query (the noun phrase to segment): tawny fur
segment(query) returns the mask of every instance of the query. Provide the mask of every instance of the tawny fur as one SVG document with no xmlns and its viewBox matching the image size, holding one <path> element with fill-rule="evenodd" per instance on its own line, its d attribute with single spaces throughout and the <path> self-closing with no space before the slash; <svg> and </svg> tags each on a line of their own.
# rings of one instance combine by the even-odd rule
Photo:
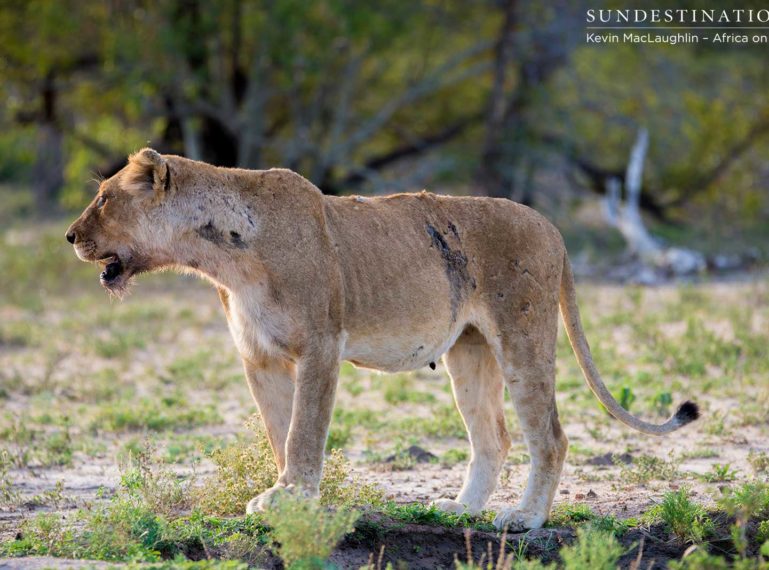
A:
<svg viewBox="0 0 769 570">
<path fill-rule="evenodd" d="M 126 169 L 101 184 L 99 195 L 71 227 L 78 256 L 89 262 L 117 255 L 126 270 L 109 288 L 122 291 L 133 274 L 170 267 L 200 274 L 216 286 L 254 398 L 263 417 L 280 475 L 275 487 L 251 501 L 247 510 L 262 509 L 279 490 L 298 489 L 311 496 L 317 494 L 340 361 L 384 371 L 414 370 L 443 357 L 451 378 L 456 402 L 469 434 L 472 454 L 464 486 L 455 499 L 436 502 L 444 511 L 476 513 L 483 509 L 495 487 L 510 444 L 503 408 L 503 389 L 509 390 L 531 455 L 531 471 L 520 505 L 500 510 L 495 524 L 518 529 L 539 527 L 547 520 L 567 450 L 567 440 L 559 423 L 554 394 L 555 352 L 559 308 L 589 385 L 611 413 L 629 426 L 654 434 L 669 433 L 697 416 L 693 404 L 661 426 L 645 423 L 624 411 L 606 390 L 594 366 L 579 321 L 570 267 L 561 235 L 545 218 L 527 207 L 502 199 L 445 197 L 424 192 L 371 198 L 325 196 L 299 174 L 280 169 L 261 171 L 225 169 L 145 149 L 132 156 Z"/>
</svg>

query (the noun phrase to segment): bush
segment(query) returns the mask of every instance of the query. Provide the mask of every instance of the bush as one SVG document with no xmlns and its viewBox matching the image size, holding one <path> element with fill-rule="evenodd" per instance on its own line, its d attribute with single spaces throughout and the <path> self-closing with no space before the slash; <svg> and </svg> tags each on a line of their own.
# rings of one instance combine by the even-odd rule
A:
<svg viewBox="0 0 769 570">
<path fill-rule="evenodd" d="M 617 566 L 617 562 L 624 552 L 624 548 L 619 543 L 613 534 L 587 527 L 577 529 L 577 542 L 560 550 L 560 554 L 565 570 L 614 570 Z"/>
<path fill-rule="evenodd" d="M 649 521 L 660 519 L 665 522 L 669 530 L 682 542 L 691 542 L 698 543 L 703 541 L 707 536 L 713 532 L 714 527 L 704 508 L 690 500 L 688 489 L 684 487 L 677 491 L 666 493 L 661 503 L 646 513 L 644 517 Z"/>
<path fill-rule="evenodd" d="M 253 438 L 246 442 L 240 441 L 212 452 L 210 456 L 216 465 L 216 473 L 194 492 L 196 504 L 206 513 L 218 515 L 237 515 L 242 514 L 248 501 L 271 487 L 277 479 L 278 475 L 270 445 L 260 419 L 255 415 L 246 423 L 253 433 Z M 357 477 L 350 474 L 350 465 L 341 450 L 334 450 L 326 459 L 320 489 L 320 504 L 347 507 L 384 504 L 384 494 L 376 485 L 364 483 Z"/>
<path fill-rule="evenodd" d="M 309 500 L 299 494 L 284 493 L 277 496 L 273 504 L 265 515 L 266 520 L 272 528 L 272 535 L 277 549 L 287 568 L 324 568 L 325 562 L 344 535 L 353 531 L 355 521 L 359 518 L 359 513 L 346 509 L 340 509 L 336 513 L 326 510 L 317 500 Z"/>
</svg>

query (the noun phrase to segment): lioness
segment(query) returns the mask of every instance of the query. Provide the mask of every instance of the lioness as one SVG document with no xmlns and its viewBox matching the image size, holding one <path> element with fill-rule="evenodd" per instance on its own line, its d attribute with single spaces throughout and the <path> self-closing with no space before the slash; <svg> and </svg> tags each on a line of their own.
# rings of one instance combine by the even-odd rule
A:
<svg viewBox="0 0 769 570">
<path fill-rule="evenodd" d="M 101 183 L 97 196 L 65 234 L 81 260 L 103 264 L 100 281 L 109 291 L 121 294 L 134 274 L 170 267 L 202 275 L 216 286 L 252 393 L 263 418 L 280 475 L 274 487 L 250 501 L 247 512 L 265 508 L 277 492 L 298 488 L 309 496 L 317 496 L 340 362 L 389 372 L 413 370 L 443 359 L 451 377 L 455 400 L 468 431 L 472 453 L 464 485 L 455 500 L 439 499 L 436 506 L 445 511 L 479 513 L 493 492 L 510 445 L 503 407 L 503 390 L 508 387 L 531 455 L 531 471 L 520 505 L 499 511 L 494 524 L 514 530 L 538 528 L 547 520 L 567 450 L 567 439 L 559 423 L 554 394 L 555 356 L 558 308 L 588 386 L 611 414 L 626 425 L 648 434 L 665 435 L 698 418 L 697 405 L 686 401 L 666 423 L 657 426 L 638 419 L 619 406 L 600 379 L 580 324 L 572 273 L 561 235 L 545 218 L 529 208 L 503 199 L 448 197 L 425 192 L 372 198 L 325 196 L 302 176 L 285 169 L 258 171 L 224 168 L 144 149 L 131 156 L 125 169 Z"/>
</svg>

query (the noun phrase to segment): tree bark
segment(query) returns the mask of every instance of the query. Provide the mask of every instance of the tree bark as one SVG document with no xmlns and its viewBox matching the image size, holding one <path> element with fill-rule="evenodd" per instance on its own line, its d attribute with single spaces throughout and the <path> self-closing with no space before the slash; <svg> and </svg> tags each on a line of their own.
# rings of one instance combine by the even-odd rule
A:
<svg viewBox="0 0 769 570">
<path fill-rule="evenodd" d="M 504 4 L 504 17 L 495 48 L 493 84 L 488 103 L 486 125 L 486 133 L 481 158 L 481 166 L 479 174 L 480 183 L 485 194 L 494 197 L 510 197 L 513 190 L 512 177 L 504 172 L 504 154 L 502 148 L 505 131 L 505 118 L 509 114 L 507 89 L 508 75 L 512 62 L 514 37 L 515 33 L 517 0 L 506 0 Z"/>
<path fill-rule="evenodd" d="M 33 171 L 33 189 L 39 214 L 49 214 L 57 208 L 59 195 L 64 183 L 63 135 L 58 122 L 57 112 L 58 94 L 54 74 L 50 71 L 45 77 L 41 91 L 41 109 L 40 120 L 37 130 L 37 153 Z"/>
</svg>

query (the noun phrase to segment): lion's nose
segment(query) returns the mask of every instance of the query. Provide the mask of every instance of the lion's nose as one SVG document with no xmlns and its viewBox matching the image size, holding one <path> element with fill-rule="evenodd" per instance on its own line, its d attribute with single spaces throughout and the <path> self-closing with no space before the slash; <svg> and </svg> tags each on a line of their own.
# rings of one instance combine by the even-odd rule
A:
<svg viewBox="0 0 769 570">
<path fill-rule="evenodd" d="M 74 244 L 76 240 L 76 235 L 74 231 L 70 230 L 68 230 L 66 234 L 66 238 L 67 240 L 70 244 Z"/>
</svg>

